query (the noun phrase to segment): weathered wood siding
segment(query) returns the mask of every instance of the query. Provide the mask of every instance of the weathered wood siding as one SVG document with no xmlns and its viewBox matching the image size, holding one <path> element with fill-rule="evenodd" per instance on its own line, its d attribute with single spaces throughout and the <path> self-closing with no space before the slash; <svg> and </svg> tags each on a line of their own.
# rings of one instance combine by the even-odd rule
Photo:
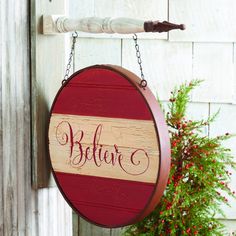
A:
<svg viewBox="0 0 236 236">
<path fill-rule="evenodd" d="M 1 0 L 0 3 L 0 236 L 44 236 L 48 235 L 59 236 L 72 236 L 72 220 L 71 211 L 56 188 L 47 188 L 39 190 L 33 190 L 31 180 L 32 175 L 31 168 L 32 163 L 31 146 L 31 109 L 30 101 L 31 97 L 30 54 L 30 39 L 29 35 L 30 29 L 29 21 L 30 17 L 29 4 L 29 0 Z M 42 113 L 36 119 L 41 119 Z"/>
<path fill-rule="evenodd" d="M 29 26 L 27 21 L 28 17 L 28 2 L 23 0 L 16 3 L 10 0 L 0 2 L 0 57 L 0 151 L 0 171 L 1 175 L 0 188 L 0 235 L 29 235 L 31 224 L 35 218 L 30 216 L 28 210 L 29 203 L 28 198 L 31 197 L 30 150 L 30 110 L 29 55 L 28 32 Z"/>
</svg>

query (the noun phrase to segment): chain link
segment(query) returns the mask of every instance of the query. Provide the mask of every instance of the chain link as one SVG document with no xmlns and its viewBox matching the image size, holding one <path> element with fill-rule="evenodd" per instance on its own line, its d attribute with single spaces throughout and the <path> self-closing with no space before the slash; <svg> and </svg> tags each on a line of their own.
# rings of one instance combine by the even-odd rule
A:
<svg viewBox="0 0 236 236">
<path fill-rule="evenodd" d="M 72 33 L 72 43 L 71 50 L 69 55 L 68 64 L 67 64 L 65 73 L 64 78 L 62 81 L 62 84 L 64 84 L 69 77 L 70 72 L 72 64 L 72 62 L 74 57 L 75 45 L 78 37 L 78 33 L 75 31 L 76 32 Z"/>
<path fill-rule="evenodd" d="M 62 84 L 64 84 L 69 77 L 70 72 L 74 55 L 75 47 L 76 42 L 78 37 L 78 33 L 75 31 L 72 35 L 72 43 L 71 50 L 69 56 L 68 62 L 65 73 L 64 78 L 62 81 Z M 141 78 L 140 85 L 143 89 L 144 88 L 147 86 L 147 81 L 145 79 L 142 66 L 142 62 L 141 55 L 138 43 L 138 39 L 136 34 L 134 34 L 133 39 L 135 43 L 136 54 L 138 65 L 139 63 Z"/>
<path fill-rule="evenodd" d="M 147 85 L 147 81 L 145 79 L 142 66 L 142 62 L 141 55 L 138 43 L 138 38 L 136 34 L 134 34 L 133 39 L 135 43 L 135 46 L 137 61 L 140 68 L 141 79 L 140 86 L 145 89 L 145 88 Z"/>
</svg>

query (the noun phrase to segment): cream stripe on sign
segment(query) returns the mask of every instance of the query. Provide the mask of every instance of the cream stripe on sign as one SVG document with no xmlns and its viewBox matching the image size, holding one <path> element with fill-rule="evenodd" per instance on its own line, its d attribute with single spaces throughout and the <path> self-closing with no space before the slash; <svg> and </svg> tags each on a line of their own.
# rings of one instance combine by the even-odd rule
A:
<svg viewBox="0 0 236 236">
<path fill-rule="evenodd" d="M 51 117 L 49 132 L 49 148 L 52 164 L 54 171 L 77 174 L 135 181 L 150 183 L 155 183 L 157 176 L 159 164 L 159 155 L 158 142 L 153 121 L 114 118 L 98 117 L 58 114 L 53 113 Z"/>
</svg>

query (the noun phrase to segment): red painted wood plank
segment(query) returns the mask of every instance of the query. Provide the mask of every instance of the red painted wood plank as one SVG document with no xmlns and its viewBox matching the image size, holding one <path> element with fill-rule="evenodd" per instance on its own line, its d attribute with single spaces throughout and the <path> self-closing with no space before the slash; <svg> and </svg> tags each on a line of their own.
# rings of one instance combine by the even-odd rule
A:
<svg viewBox="0 0 236 236">
<path fill-rule="evenodd" d="M 145 101 L 138 91 L 129 81 L 124 79 L 120 74 L 107 70 L 99 68 L 95 68 L 88 70 L 86 70 L 74 77 L 69 81 L 61 91 L 53 108 L 52 113 L 67 114 L 90 116 L 108 117 L 145 120 L 152 120 L 152 116 L 150 111 L 147 108 Z"/>
<path fill-rule="evenodd" d="M 140 182 L 121 180 L 73 174 L 55 172 L 56 179 L 58 184 L 63 191 L 66 198 L 70 200 L 74 208 L 79 209 L 79 214 L 100 225 L 115 227 L 119 221 L 119 225 L 126 224 L 131 221 L 142 212 L 153 192 L 155 187 L 155 184 L 144 183 Z"/>
</svg>

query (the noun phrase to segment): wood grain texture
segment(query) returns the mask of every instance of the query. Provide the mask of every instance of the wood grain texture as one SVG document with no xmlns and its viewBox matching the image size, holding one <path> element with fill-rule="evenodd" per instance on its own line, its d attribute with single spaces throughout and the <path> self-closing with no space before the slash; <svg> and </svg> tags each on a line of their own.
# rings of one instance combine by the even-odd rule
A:
<svg viewBox="0 0 236 236">
<path fill-rule="evenodd" d="M 153 121 L 150 121 L 107 118 L 91 117 L 68 115 L 53 114 L 50 121 L 49 138 L 49 147 L 51 160 L 54 171 L 68 173 L 93 176 L 144 182 L 152 183 L 156 182 L 159 158 L 158 145 L 155 129 Z M 83 167 L 78 167 L 78 164 L 72 164 L 78 162 L 78 158 L 74 159 L 74 156 L 68 159 L 70 155 L 70 143 L 67 145 L 62 145 L 57 141 L 62 139 L 63 134 L 68 134 L 68 125 L 61 125 L 58 131 L 58 125 L 64 121 L 69 122 L 72 127 L 74 134 L 73 136 L 74 140 L 80 140 L 80 132 L 84 131 L 84 136 L 81 142 L 82 147 L 90 147 L 90 151 L 92 150 L 94 133 L 98 124 L 103 126 L 100 138 L 99 144 L 102 144 L 105 149 L 103 149 L 103 154 L 106 149 L 110 153 L 114 152 L 114 143 L 118 148 L 124 159 L 122 163 L 122 169 L 117 160 L 115 165 L 103 163 L 99 167 L 90 162 L 86 162 Z M 132 165 L 129 159 L 134 151 L 140 148 L 146 152 L 148 156 L 148 159 L 141 154 L 135 155 L 135 162 L 140 162 L 140 165 Z M 149 167 L 145 173 L 142 172 L 147 169 L 147 164 Z M 77 152 L 72 155 L 79 155 L 79 153 Z M 124 169 L 130 173 L 126 173 L 123 169 L 124 168 Z"/>
<path fill-rule="evenodd" d="M 192 43 L 171 43 L 163 40 L 139 40 L 140 50 L 142 56 L 143 66 L 143 71 L 148 82 L 148 86 L 151 88 L 153 93 L 158 96 L 160 100 L 168 100 L 171 90 L 176 86 L 186 81 L 190 81 L 192 77 Z M 124 40 L 122 50 L 122 66 L 130 70 L 139 75 L 140 73 L 135 54 L 134 43 L 132 40 Z"/>
<path fill-rule="evenodd" d="M 209 1 L 201 0 L 197 1 L 193 0 L 182 0 L 178 1 L 174 0 L 169 0 L 169 20 L 175 22 L 180 22 L 186 24 L 186 30 L 182 32 L 175 31 L 169 32 L 169 39 L 172 41 L 211 42 L 236 42 L 236 26 L 231 23 L 236 21 L 235 13 L 236 7 L 236 2 L 233 0 L 207 0 Z"/>
<path fill-rule="evenodd" d="M 0 235 L 8 236 L 9 235 L 23 235 L 30 234 L 29 226 L 34 219 L 28 217 L 30 213 L 27 207 L 27 198 L 30 191 L 30 110 L 29 63 L 29 41 L 28 34 L 29 26 L 26 20 L 29 18 L 28 5 L 27 1 L 21 0 L 16 5 L 14 1 L 1 1 L 0 6 L 1 15 L 0 22 L 0 49 L 1 53 L 0 66 L 0 76 L 1 84 L 0 88 L 1 92 L 0 107 L 1 118 L 0 147 L 1 172 L 0 195 Z M 13 14 L 15 21 L 8 19 L 12 19 Z"/>
<path fill-rule="evenodd" d="M 234 66 L 235 68 L 233 57 L 233 43 L 220 43 L 222 44 L 210 43 L 206 44 L 202 43 L 194 43 L 193 50 L 193 78 L 205 80 L 198 88 L 193 91 L 192 101 L 208 102 L 212 102 L 229 103 L 233 102 L 235 89 L 234 86 L 235 85 L 234 78 Z"/>
<path fill-rule="evenodd" d="M 29 235 L 37 235 L 42 236 L 46 235 L 59 236 L 72 236 L 72 215 L 71 210 L 67 204 L 64 200 L 57 188 L 43 188 L 38 190 L 37 199 L 37 216 L 38 216 L 36 228 L 32 229 L 34 234 Z"/>
</svg>

